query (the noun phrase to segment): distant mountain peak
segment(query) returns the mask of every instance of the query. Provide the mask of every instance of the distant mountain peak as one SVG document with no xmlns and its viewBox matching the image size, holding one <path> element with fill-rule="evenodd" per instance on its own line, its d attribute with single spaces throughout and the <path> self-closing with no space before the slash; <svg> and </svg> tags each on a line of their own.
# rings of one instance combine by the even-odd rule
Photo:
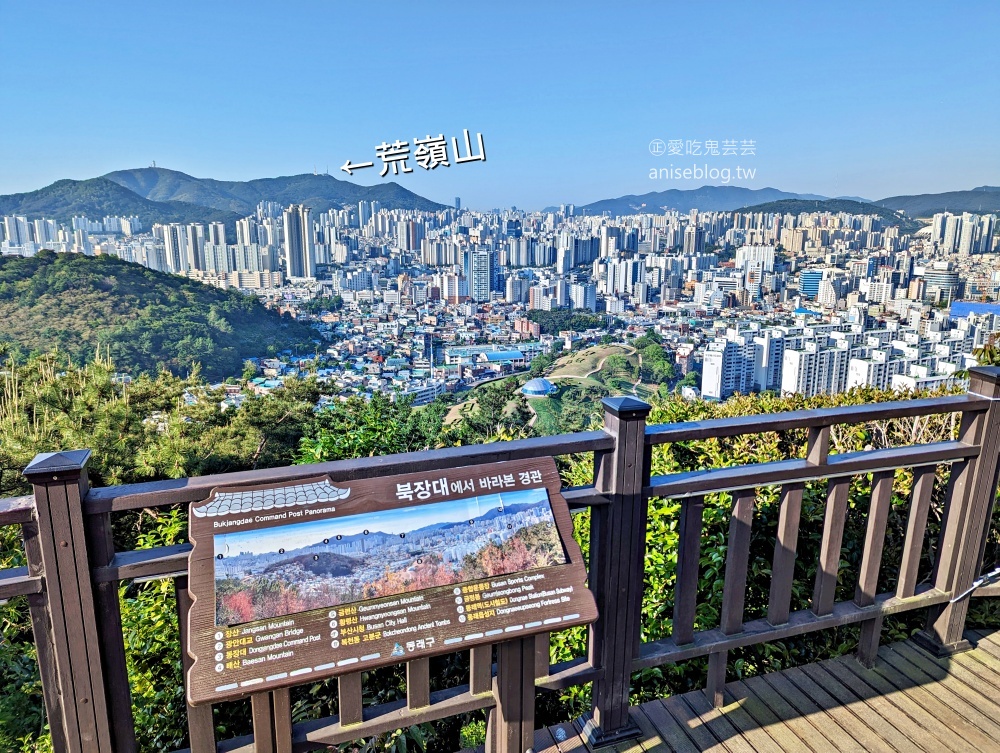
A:
<svg viewBox="0 0 1000 753">
<path fill-rule="evenodd" d="M 252 213 L 260 201 L 274 201 L 286 206 L 290 204 L 305 204 L 318 212 L 366 201 L 378 201 L 385 209 L 412 209 L 424 211 L 437 211 L 446 207 L 418 195 L 394 182 L 381 183 L 370 187 L 362 186 L 325 174 L 306 174 L 259 179 L 243 182 L 197 178 L 179 171 L 158 166 L 115 171 L 99 177 L 83 180 L 62 179 L 35 191 L 0 196 L 0 215 L 16 214 L 67 221 L 76 214 L 98 219 L 106 215 L 138 216 L 147 228 L 156 222 L 223 222 L 234 228 L 236 220 Z"/>
<path fill-rule="evenodd" d="M 792 193 L 769 187 L 754 189 L 742 186 L 728 185 L 705 185 L 694 189 L 669 189 L 637 195 L 627 195 L 611 199 L 607 199 L 576 207 L 576 213 L 597 215 L 607 212 L 613 215 L 635 214 L 641 211 L 658 213 L 665 208 L 685 213 L 695 208 L 702 211 L 733 211 L 746 206 L 786 199 L 824 200 L 828 197 L 812 194 L 802 194 Z"/>
<path fill-rule="evenodd" d="M 387 209 L 415 209 L 425 211 L 436 211 L 445 207 L 412 192 L 395 182 L 382 183 L 371 186 L 362 186 L 326 173 L 308 173 L 240 181 L 224 181 L 208 178 L 197 178 L 182 172 L 161 167 L 149 167 L 115 171 L 103 176 L 148 199 L 158 201 L 181 201 L 236 213 L 251 214 L 260 201 L 274 201 L 284 205 L 303 203 L 320 212 L 364 201 L 378 201 Z"/>
<path fill-rule="evenodd" d="M 928 217 L 940 211 L 1000 212 L 1000 186 L 983 186 L 970 190 L 908 196 L 895 196 L 874 201 L 856 196 L 841 196 L 831 199 L 822 195 L 793 193 L 769 187 L 754 189 L 743 186 L 727 185 L 705 185 L 694 189 L 669 189 L 636 195 L 632 194 L 576 206 L 576 214 L 600 215 L 606 212 L 613 216 L 643 213 L 659 213 L 667 209 L 685 213 L 695 209 L 703 211 L 734 211 L 782 201 L 848 202 L 904 211 L 910 217 Z"/>
</svg>

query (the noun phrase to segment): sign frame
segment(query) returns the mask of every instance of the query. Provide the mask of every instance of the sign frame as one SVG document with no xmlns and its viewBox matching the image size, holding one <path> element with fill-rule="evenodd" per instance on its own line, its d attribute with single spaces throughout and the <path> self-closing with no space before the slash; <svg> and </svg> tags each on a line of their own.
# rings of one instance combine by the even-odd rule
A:
<svg viewBox="0 0 1000 753">
<path fill-rule="evenodd" d="M 190 504 L 188 586 L 193 605 L 188 613 L 187 652 L 192 660 L 186 679 L 188 701 L 193 705 L 237 699 L 252 694 L 592 623 L 597 617 L 596 603 L 587 583 L 587 572 L 553 458 L 547 457 L 333 483 L 328 475 L 317 474 L 293 481 L 215 487 L 206 500 Z M 488 540 L 473 556 L 491 546 L 489 565 L 502 570 L 476 578 L 411 590 L 404 581 L 431 572 L 438 578 L 456 577 L 443 563 L 456 561 L 471 546 L 454 520 L 419 529 L 419 535 L 458 542 L 452 547 L 425 553 L 397 571 L 385 564 L 385 579 L 366 583 L 354 600 L 267 616 L 275 610 L 295 609 L 296 599 L 260 597 L 261 588 L 273 588 L 267 574 L 311 569 L 305 599 L 334 598 L 313 583 L 323 575 L 330 579 L 355 566 L 341 555 L 325 553 L 318 543 L 277 553 L 292 558 L 266 564 L 278 556 L 272 551 L 217 555 L 217 547 L 261 539 L 262 545 L 282 532 L 281 541 L 305 540 L 313 529 L 347 530 L 364 516 L 373 529 L 401 519 L 464 505 L 487 512 L 467 522 L 476 541 Z M 344 539 L 363 552 L 396 552 L 387 532 L 365 528 L 362 537 L 354 533 Z M 230 590 L 231 582 L 249 585 L 251 598 L 229 590 L 219 599 L 216 590 L 217 578 Z M 225 617 L 251 620 L 218 624 L 219 615 Z M 516 554 L 501 555 L 508 540 Z M 362 554 L 357 562 L 375 560 Z M 534 549 L 518 545 L 531 540 Z M 504 538 L 503 526 L 514 531 Z M 540 501 L 546 497 L 550 515 Z"/>
</svg>

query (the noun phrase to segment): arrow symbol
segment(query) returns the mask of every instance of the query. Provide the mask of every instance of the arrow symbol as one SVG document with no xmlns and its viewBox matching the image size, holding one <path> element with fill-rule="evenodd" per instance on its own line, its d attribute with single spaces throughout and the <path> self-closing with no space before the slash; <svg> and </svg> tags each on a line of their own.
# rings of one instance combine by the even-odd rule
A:
<svg viewBox="0 0 1000 753">
<path fill-rule="evenodd" d="M 364 168 L 373 167 L 374 162 L 356 163 L 352 164 L 349 158 L 340 169 L 346 172 L 350 175 L 353 175 L 352 170 L 355 170 Z"/>
</svg>

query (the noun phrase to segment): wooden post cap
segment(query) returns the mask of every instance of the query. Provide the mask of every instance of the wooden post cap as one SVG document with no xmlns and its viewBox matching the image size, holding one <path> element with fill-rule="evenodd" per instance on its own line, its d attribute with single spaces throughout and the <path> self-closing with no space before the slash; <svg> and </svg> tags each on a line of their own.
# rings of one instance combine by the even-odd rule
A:
<svg viewBox="0 0 1000 753">
<path fill-rule="evenodd" d="M 87 449 L 56 452 L 38 454 L 24 470 L 23 475 L 30 480 L 39 476 L 48 475 L 66 476 L 81 472 L 86 467 L 92 452 Z"/>
</svg>

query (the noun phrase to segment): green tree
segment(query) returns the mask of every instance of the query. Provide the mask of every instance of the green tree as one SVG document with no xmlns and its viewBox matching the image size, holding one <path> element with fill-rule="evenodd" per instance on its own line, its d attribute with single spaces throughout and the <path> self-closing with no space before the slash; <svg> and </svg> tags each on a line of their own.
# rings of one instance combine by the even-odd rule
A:
<svg viewBox="0 0 1000 753">
<path fill-rule="evenodd" d="M 257 377 L 258 371 L 258 367 L 251 361 L 248 360 L 244 362 L 243 371 L 241 377 L 244 382 L 248 382 Z"/>
<path fill-rule="evenodd" d="M 677 385 L 678 388 L 688 386 L 695 387 L 699 387 L 701 380 L 699 372 L 691 370 L 681 378 Z"/>
<path fill-rule="evenodd" d="M 529 373 L 531 377 L 541 376 L 546 370 L 552 366 L 555 361 L 555 357 L 549 354 L 542 354 L 535 357 L 532 361 L 529 369 Z"/>
<path fill-rule="evenodd" d="M 567 309 L 559 309 L 550 311 L 534 310 L 528 312 L 528 317 L 532 322 L 539 323 L 542 334 L 556 334 L 561 331 L 582 331 L 593 328 L 603 328 L 605 324 L 605 318 L 598 316 L 585 314 Z"/>
<path fill-rule="evenodd" d="M 486 442 L 498 436 L 511 436 L 515 437 L 532 436 L 534 432 L 529 425 L 532 415 L 526 399 L 520 392 L 518 380 L 509 378 L 504 380 L 483 385 L 473 391 L 473 400 L 463 409 L 459 421 L 444 432 L 445 443 L 454 444 L 472 444 Z"/>
<path fill-rule="evenodd" d="M 973 353 L 976 357 L 979 365 L 984 366 L 996 366 L 1000 365 L 1000 345 L 998 345 L 996 332 L 989 336 L 983 346 L 973 351 Z"/>
<path fill-rule="evenodd" d="M 345 402 L 332 403 L 313 418 L 305 435 L 300 440 L 296 461 L 302 463 L 310 463 L 404 452 L 431 448 L 435 446 L 448 406 L 446 401 L 436 401 L 421 411 L 413 410 L 410 399 L 394 401 L 381 393 L 375 393 L 370 400 L 354 397 Z"/>
<path fill-rule="evenodd" d="M 632 344 L 637 350 L 643 350 L 651 345 L 662 345 L 662 338 L 654 329 L 650 328 L 646 330 L 644 335 L 636 339 Z"/>
</svg>

